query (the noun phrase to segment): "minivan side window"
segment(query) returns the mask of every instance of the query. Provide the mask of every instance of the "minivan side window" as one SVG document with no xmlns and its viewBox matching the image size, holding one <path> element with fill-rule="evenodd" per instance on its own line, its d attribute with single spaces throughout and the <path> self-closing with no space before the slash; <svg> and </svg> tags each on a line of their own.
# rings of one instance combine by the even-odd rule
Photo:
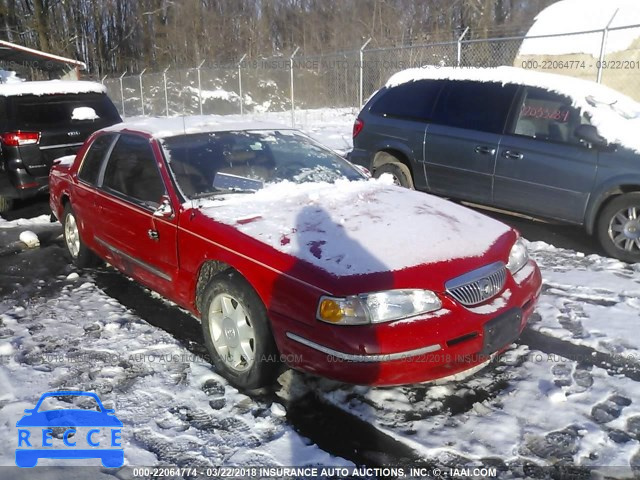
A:
<svg viewBox="0 0 640 480">
<path fill-rule="evenodd" d="M 115 135 L 111 134 L 105 134 L 97 138 L 91 145 L 84 158 L 78 174 L 79 179 L 87 183 L 94 185 L 97 183 L 103 161 L 114 139 Z"/>
<path fill-rule="evenodd" d="M 121 135 L 113 149 L 106 166 L 103 182 L 102 186 L 111 190 L 153 207 L 157 207 L 166 191 L 149 140 L 143 137 L 132 135 Z"/>
<path fill-rule="evenodd" d="M 440 124 L 460 128 L 485 131 L 493 133 L 502 133 L 513 99 L 518 87 L 512 84 L 503 85 L 499 83 L 466 81 L 450 81 L 441 94 L 434 112 L 434 121 Z"/>
<path fill-rule="evenodd" d="M 520 104 L 514 130 L 515 134 L 533 138 L 563 143 L 576 144 L 581 143 L 574 133 L 575 129 L 582 123 L 588 123 L 586 119 L 581 118 L 580 111 L 572 106 L 570 98 L 538 88 L 526 87 Z"/>
<path fill-rule="evenodd" d="M 370 109 L 372 113 L 390 117 L 420 120 L 427 120 L 431 118 L 433 108 L 444 83 L 444 81 L 427 80 L 419 80 L 401 84 L 387 89 L 374 103 Z"/>
</svg>

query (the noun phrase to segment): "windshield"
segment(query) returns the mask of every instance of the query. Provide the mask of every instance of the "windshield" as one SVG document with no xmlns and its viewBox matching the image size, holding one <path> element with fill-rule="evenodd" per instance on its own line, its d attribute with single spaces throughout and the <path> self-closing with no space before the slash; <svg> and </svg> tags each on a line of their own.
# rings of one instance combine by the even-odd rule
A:
<svg viewBox="0 0 640 480">
<path fill-rule="evenodd" d="M 171 170 L 183 194 L 190 199 L 219 193 L 240 192 L 255 192 L 266 184 L 287 180 L 295 183 L 312 182 L 334 182 L 339 179 L 359 180 L 365 177 L 354 166 L 328 149 L 316 143 L 301 133 L 290 130 L 271 130 L 267 131 L 247 131 L 215 132 L 175 136 L 163 139 L 162 143 Z"/>
</svg>

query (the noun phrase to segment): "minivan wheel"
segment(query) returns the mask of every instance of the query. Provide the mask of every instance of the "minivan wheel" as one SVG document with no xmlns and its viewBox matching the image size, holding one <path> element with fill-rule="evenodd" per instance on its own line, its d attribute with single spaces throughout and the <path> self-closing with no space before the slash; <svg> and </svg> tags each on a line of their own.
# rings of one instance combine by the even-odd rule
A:
<svg viewBox="0 0 640 480">
<path fill-rule="evenodd" d="M 635 192 L 619 196 L 610 201 L 602 211 L 598 219 L 597 232 L 599 240 L 606 253 L 621 260 L 632 263 L 640 262 L 640 193 Z"/>
<path fill-rule="evenodd" d="M 217 371 L 236 387 L 249 390 L 260 388 L 274 383 L 279 366 L 279 357 L 276 345 L 271 332 L 266 309 L 259 296 L 244 278 L 236 272 L 221 273 L 213 278 L 205 290 L 202 312 L 202 325 L 205 344 Z"/>
<path fill-rule="evenodd" d="M 406 165 L 398 162 L 394 162 L 392 163 L 386 163 L 375 169 L 373 176 L 378 179 L 385 173 L 391 174 L 393 178 L 394 184 L 410 189 L 414 189 L 414 186 L 410 170 Z"/>
<path fill-rule="evenodd" d="M 63 233 L 66 247 L 73 263 L 80 268 L 84 268 L 98 265 L 100 261 L 99 257 L 88 248 L 81 239 L 78 226 L 78 221 L 74 211 L 69 203 L 65 207 L 62 220 L 63 228 Z"/>
<path fill-rule="evenodd" d="M 3 213 L 8 211 L 12 209 L 13 205 L 13 199 L 8 198 L 3 196 L 0 196 L 0 213 Z"/>
</svg>

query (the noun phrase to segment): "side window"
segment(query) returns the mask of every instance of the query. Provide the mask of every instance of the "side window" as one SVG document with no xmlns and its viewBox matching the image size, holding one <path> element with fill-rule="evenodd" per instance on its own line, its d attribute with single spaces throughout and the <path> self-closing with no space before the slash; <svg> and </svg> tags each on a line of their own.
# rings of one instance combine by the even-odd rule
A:
<svg viewBox="0 0 640 480">
<path fill-rule="evenodd" d="M 77 177 L 83 181 L 93 185 L 97 183 L 103 161 L 116 135 L 108 134 L 96 138 L 85 155 Z"/>
<path fill-rule="evenodd" d="M 571 100 L 567 97 L 537 88 L 526 87 L 515 125 L 514 133 L 518 135 L 564 143 L 579 144 L 580 142 L 574 135 L 575 128 L 582 123 L 589 123 L 586 119 L 581 117 L 580 112 L 571 105 Z"/>
<path fill-rule="evenodd" d="M 104 187 L 151 206 L 158 206 L 161 198 L 166 192 L 151 146 L 148 139 L 133 135 L 122 135 L 118 140 L 112 151 L 106 166 L 103 183 Z"/>
<path fill-rule="evenodd" d="M 517 90 L 517 86 L 510 84 L 503 85 L 499 83 L 464 81 L 451 81 L 444 89 L 438 101 L 435 111 L 435 121 L 441 124 L 460 128 L 485 131 L 495 133 L 502 133 L 511 105 L 512 100 Z"/>
<path fill-rule="evenodd" d="M 420 81 L 408 82 L 388 89 L 372 106 L 370 110 L 373 113 L 386 116 L 411 119 L 424 120 L 430 119 L 433 108 L 442 87 L 445 81 L 423 80 Z"/>
</svg>

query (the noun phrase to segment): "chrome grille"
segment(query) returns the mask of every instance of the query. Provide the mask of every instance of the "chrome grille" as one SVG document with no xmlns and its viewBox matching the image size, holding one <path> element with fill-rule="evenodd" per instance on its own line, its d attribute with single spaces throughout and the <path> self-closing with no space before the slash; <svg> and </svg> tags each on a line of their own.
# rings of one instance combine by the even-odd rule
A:
<svg viewBox="0 0 640 480">
<path fill-rule="evenodd" d="M 473 306 L 484 302 L 492 298 L 502 291 L 506 280 L 506 268 L 504 262 L 495 262 L 495 263 L 485 266 L 453 279 L 446 282 L 445 287 L 447 291 L 452 297 L 465 306 Z"/>
</svg>

